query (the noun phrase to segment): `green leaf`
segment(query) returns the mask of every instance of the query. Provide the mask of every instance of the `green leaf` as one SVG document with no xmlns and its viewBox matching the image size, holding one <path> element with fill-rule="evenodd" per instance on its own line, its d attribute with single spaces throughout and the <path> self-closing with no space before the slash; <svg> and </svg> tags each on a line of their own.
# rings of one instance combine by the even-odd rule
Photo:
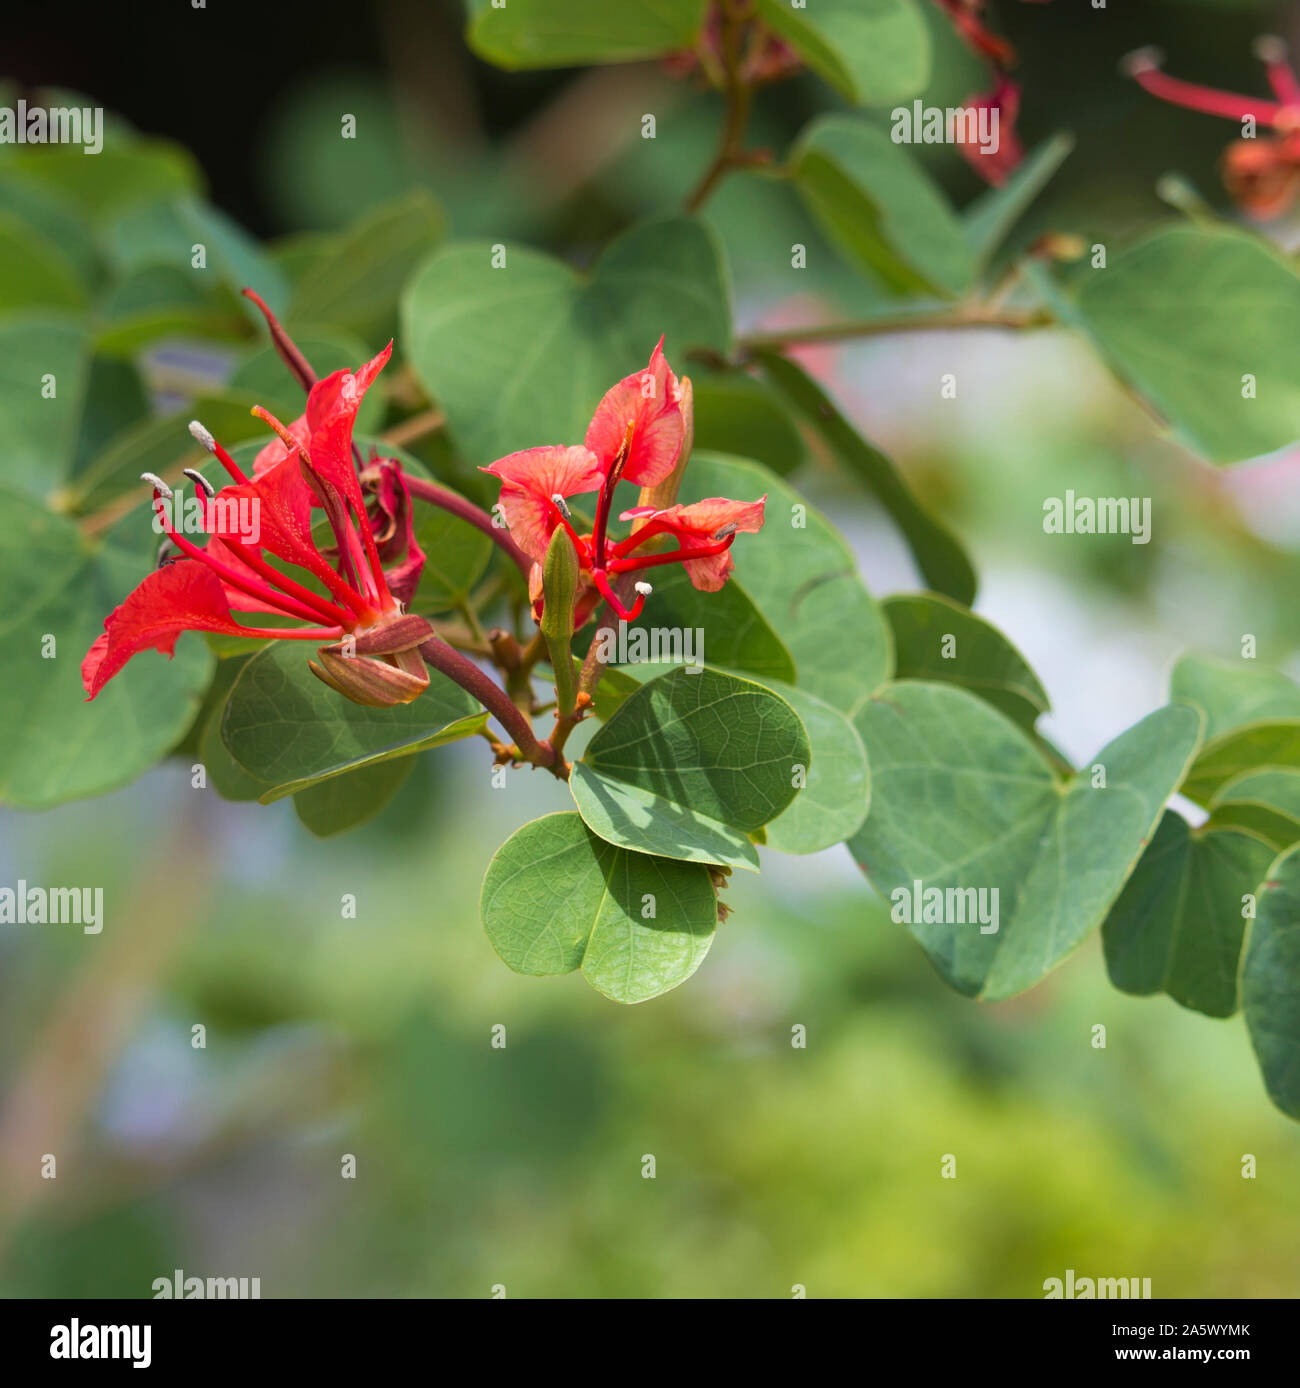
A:
<svg viewBox="0 0 1300 1388">
<path fill-rule="evenodd" d="M 131 205 L 115 214 L 105 225 L 104 238 L 111 257 L 121 273 L 155 265 L 170 267 L 192 276 L 195 287 L 206 296 L 224 287 L 249 320 L 261 324 L 261 315 L 253 306 L 239 296 L 244 287 L 253 287 L 276 313 L 282 313 L 288 298 L 287 287 L 281 273 L 259 243 L 238 224 L 215 207 L 190 195 Z M 202 247 L 203 265 L 194 265 L 195 247 Z"/>
<path fill-rule="evenodd" d="M 954 297 L 972 281 L 974 265 L 961 223 L 937 185 L 913 156 L 879 129 L 851 117 L 829 115 L 814 122 L 800 140 L 790 160 L 795 187 L 830 240 L 850 262 L 898 294 L 928 293 Z"/>
<path fill-rule="evenodd" d="M 1269 769 L 1245 773 L 1222 785 L 1211 799 L 1211 824 L 1216 827 L 1235 827 L 1250 830 L 1267 840 L 1279 852 L 1300 841 L 1300 770 Z"/>
<path fill-rule="evenodd" d="M 321 781 L 295 794 L 294 803 L 298 818 L 317 837 L 329 837 L 354 828 L 374 817 L 391 801 L 412 771 L 415 763 L 413 756 L 367 764 L 346 774 Z"/>
<path fill-rule="evenodd" d="M 208 784 L 224 799 L 240 802 L 257 800 L 268 787 L 267 783 L 249 774 L 231 755 L 221 737 L 221 723 L 230 692 L 239 673 L 254 653 L 230 655 L 218 659 L 214 679 L 206 697 L 197 738 L 197 757 L 204 767 Z"/>
<path fill-rule="evenodd" d="M 494 546 L 490 538 L 476 527 L 446 512 L 430 506 L 417 508 L 416 538 L 427 559 L 411 606 L 411 610 L 423 613 L 436 613 L 454 608 L 465 601 L 489 565 Z"/>
<path fill-rule="evenodd" d="M 163 140 L 115 139 L 106 133 L 104 149 L 89 157 L 80 146 L 53 146 L 11 154 L 5 171 L 34 186 L 67 196 L 94 220 L 109 218 L 130 205 L 199 191 L 203 179 L 195 159 L 180 146 Z"/>
<path fill-rule="evenodd" d="M 372 210 L 338 238 L 300 276 L 294 287 L 286 316 L 292 324 L 328 324 L 376 341 L 395 321 L 400 293 L 408 277 L 439 241 L 443 226 L 441 214 L 427 191 L 420 190 Z"/>
<path fill-rule="evenodd" d="M 915 0 L 814 0 L 797 8 L 788 0 L 758 0 L 758 13 L 766 25 L 785 40 L 809 66 L 850 101 L 868 105 L 884 105 L 922 92 L 930 77 L 930 34 Z"/>
<path fill-rule="evenodd" d="M 1145 996 L 1162 991 L 1184 1006 L 1218 1018 L 1232 1015 L 1238 1004 L 1238 975 L 1244 930 L 1243 897 L 1255 894 L 1275 855 L 1275 849 L 1257 836 L 1234 829 L 1218 830 L 1206 827 L 1193 832 L 1179 813 L 1166 811 L 1155 836 L 1104 923 L 1103 936 L 1108 973 L 1117 989 Z"/>
<path fill-rule="evenodd" d="M 481 914 L 489 941 L 506 964 L 517 973 L 540 976 L 568 973 L 580 968 L 589 983 L 612 1000 L 634 1004 L 661 994 L 689 979 L 707 953 L 717 924 L 717 898 L 706 867 L 618 849 L 590 832 L 576 813 L 549 814 L 524 826 L 500 847 L 487 870 L 481 898 Z"/>
<path fill-rule="evenodd" d="M 72 318 L 43 313 L 10 317 L 0 324 L 0 426 L 5 444 L 0 456 L 0 484 L 34 499 L 51 494 L 67 475 L 75 453 L 89 371 L 90 356 L 84 327 Z"/>
<path fill-rule="evenodd" d="M 736 564 L 734 580 L 739 582 L 795 659 L 796 684 L 851 717 L 891 672 L 892 646 L 888 625 L 881 610 L 859 580 L 852 551 L 834 528 L 793 489 L 750 461 L 696 452 L 685 470 L 680 499 L 687 503 L 718 495 L 749 501 L 767 493 L 766 524 L 758 534 L 738 536 L 732 551 Z"/>
<path fill-rule="evenodd" d="M 411 755 L 477 733 L 487 719 L 467 693 L 436 671 L 430 671 L 430 687 L 412 703 L 391 708 L 373 708 L 353 703 L 315 678 L 307 665 L 313 649 L 298 641 L 270 644 L 246 664 L 236 680 L 224 712 L 221 733 L 227 749 L 244 770 L 270 787 L 259 796 L 264 804 L 364 766 Z"/>
<path fill-rule="evenodd" d="M 1032 734 L 1036 719 L 1050 707 L 1046 692 L 1022 655 L 1000 631 L 964 607 L 936 594 L 913 594 L 886 599 L 882 606 L 893 630 L 897 678 L 948 682 L 970 690 Z"/>
<path fill-rule="evenodd" d="M 1292 849 L 1273 862 L 1258 896 L 1258 915 L 1251 926 L 1243 964 L 1241 987 L 1243 1009 L 1252 1044 L 1272 1103 L 1292 1118 L 1300 1119 L 1300 849 Z"/>
<path fill-rule="evenodd" d="M 923 508 L 900 473 L 886 456 L 865 440 L 802 366 L 772 351 L 758 354 L 761 366 L 773 383 L 805 414 L 850 472 L 872 492 L 902 532 L 922 576 L 930 587 L 967 607 L 974 601 L 977 581 L 971 561 L 954 535 Z"/>
<path fill-rule="evenodd" d="M 812 751 L 806 782 L 790 805 L 764 828 L 766 845 L 784 853 L 811 855 L 851 838 L 861 827 L 869 806 L 869 773 L 865 749 L 853 724 L 835 708 L 804 690 L 771 681 L 770 687 L 790 704 L 805 727 Z"/>
<path fill-rule="evenodd" d="M 964 210 L 962 217 L 967 244 L 979 267 L 986 265 L 1019 219 L 1045 188 L 1075 146 L 1074 136 L 1059 132 L 1039 145 L 1025 157 L 1002 186 L 989 188 Z"/>
<path fill-rule="evenodd" d="M 693 379 L 694 425 L 694 446 L 699 450 L 721 452 L 754 459 L 784 477 L 803 463 L 806 450 L 798 430 L 780 398 L 766 383 L 736 372 Z"/>
<path fill-rule="evenodd" d="M 587 278 L 555 259 L 524 247 L 508 246 L 504 268 L 493 268 L 494 250 L 490 243 L 452 243 L 437 251 L 409 285 L 403 303 L 404 339 L 415 371 L 446 412 L 450 428 L 470 462 L 483 465 L 509 452 L 548 442 L 580 442 L 600 397 L 622 377 L 644 367 L 662 333 L 669 360 L 683 370 L 689 349 L 729 350 L 730 302 L 721 248 L 713 233 L 696 220 L 673 218 L 641 223 L 610 244 Z"/>
<path fill-rule="evenodd" d="M 695 673 L 680 667 L 634 692 L 593 737 L 581 761 L 574 765 L 569 787 L 585 823 L 604 840 L 639 852 L 698 862 L 757 869 L 758 857 L 749 836 L 780 814 L 796 795 L 795 766 L 809 766 L 808 736 L 792 706 L 760 685 L 707 668 Z"/>
<path fill-rule="evenodd" d="M 622 647 L 614 646 L 614 663 L 630 664 L 670 662 L 704 664 L 731 669 L 763 679 L 793 681 L 796 677 L 792 655 L 753 600 L 733 575 L 718 592 L 705 592 L 695 589 L 683 567 L 665 566 L 652 573 L 654 591 L 637 623 L 623 624 Z"/>
<path fill-rule="evenodd" d="M 32 228 L 23 219 L 0 210 L 0 303 L 6 312 L 17 309 L 47 307 L 58 309 L 75 309 L 84 306 L 87 296 L 86 287 L 76 270 L 57 245 L 34 237 Z"/>
<path fill-rule="evenodd" d="M 472 0 L 466 39 L 480 57 L 506 69 L 557 67 L 630 61 L 692 47 L 703 23 L 706 0 L 621 0 L 614 6 L 606 0 L 510 0 L 507 5 L 493 6 L 490 0 Z"/>
<path fill-rule="evenodd" d="M 1279 252 L 1255 235 L 1224 227 L 1179 224 L 1155 232 L 1112 260 L 1108 268 L 1088 271 L 1077 302 L 1078 317 L 1112 367 L 1163 416 L 1188 445 L 1215 463 L 1227 463 L 1274 451 L 1300 438 L 1300 277 Z M 1253 379 L 1253 395 L 1243 395 L 1248 376 Z"/>
<path fill-rule="evenodd" d="M 5 594 L 6 614 L 0 621 L 0 645 L 5 657 L 6 677 L 0 684 L 0 800 L 40 810 L 70 800 L 101 794 L 129 783 L 168 752 L 193 721 L 211 670 L 211 657 L 199 636 L 181 636 L 174 661 L 152 651 L 134 658 L 91 703 L 86 702 L 80 672 L 82 659 L 103 628 L 104 619 L 146 572 L 149 565 L 116 544 L 116 533 L 92 547 L 69 519 L 52 514 L 16 492 L 0 494 L 0 589 Z"/>
<path fill-rule="evenodd" d="M 1198 743 L 1200 714 L 1184 704 L 1159 709 L 1107 746 L 1088 765 L 1105 767 L 1105 787 L 1094 787 L 1091 769 L 1062 784 L 1041 752 L 1014 723 L 969 692 L 947 685 L 903 681 L 881 690 L 855 721 L 867 750 L 872 779 L 872 812 L 849 847 L 878 890 L 901 911 L 917 887 L 998 892 L 997 929 L 985 931 L 980 924 L 909 921 L 908 925 L 944 978 L 960 992 L 989 999 L 1007 998 L 1034 985 L 1101 924 L 1154 831 L 1164 802 L 1177 786 Z"/>
<path fill-rule="evenodd" d="M 1247 773 L 1267 767 L 1300 767 L 1300 688 L 1280 672 L 1241 664 L 1230 664 L 1189 657 L 1179 662 L 1171 679 L 1171 698 L 1195 705 L 1207 715 L 1205 738 L 1183 788 L 1183 793 L 1201 805 L 1208 805 L 1222 786 Z"/>
</svg>

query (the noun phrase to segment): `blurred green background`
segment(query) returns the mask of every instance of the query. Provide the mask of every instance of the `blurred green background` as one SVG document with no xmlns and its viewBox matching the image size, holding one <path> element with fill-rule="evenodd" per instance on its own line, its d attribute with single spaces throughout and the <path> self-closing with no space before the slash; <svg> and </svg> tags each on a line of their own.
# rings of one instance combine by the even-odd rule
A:
<svg viewBox="0 0 1300 1388">
<path fill-rule="evenodd" d="M 288 805 L 234 805 L 191 787 L 188 755 L 110 797 L 31 816 L 0 814 L 0 881 L 103 883 L 106 927 L 94 938 L 54 927 L 0 929 L 0 1293 L 149 1296 L 155 1277 L 260 1276 L 262 1295 L 609 1296 L 916 1296 L 1035 1297 L 1053 1275 L 1151 1277 L 1154 1296 L 1293 1296 L 1300 1287 L 1300 1132 L 1266 1102 L 1240 1018 L 1218 1023 L 1112 989 L 1095 940 L 1028 996 L 991 1007 L 951 995 L 840 850 L 805 860 L 768 857 L 763 876 L 730 886 L 731 916 L 698 975 L 674 994 L 629 1010 L 593 994 L 579 978 L 521 979 L 495 957 L 478 923 L 477 892 L 490 854 L 510 829 L 565 802 L 552 784 L 518 771 L 495 790 L 479 748 L 454 746 L 427 757 L 379 819 L 341 840 L 313 839 Z M 584 262 L 631 218 L 677 206 L 712 150 L 719 103 L 651 64 L 588 72 L 503 75 L 473 60 L 458 38 L 457 7 L 397 0 L 368 7 L 290 6 L 259 31 L 255 11 L 158 16 L 158 83 L 140 53 L 105 62 L 106 32 L 24 30 L 14 45 L 13 83 L 81 88 L 142 130 L 191 148 L 213 204 L 264 241 L 287 281 L 360 219 L 426 189 L 441 234 L 526 240 Z M 1300 459 L 1292 454 L 1217 473 L 1167 440 L 1079 341 L 1056 333 L 903 335 L 811 352 L 805 360 L 971 546 L 982 578 L 977 608 L 1020 645 L 1054 700 L 1044 732 L 1078 760 L 1163 701 L 1171 661 L 1187 648 L 1226 656 L 1253 632 L 1264 662 L 1300 671 Z M 1118 56 L 1158 41 L 1177 75 L 1262 92 L 1249 41 L 1262 30 L 1300 36 L 1300 5 L 1001 3 L 991 13 L 1021 48 L 1025 144 L 1069 128 L 1078 149 L 1016 233 L 1020 246 L 1050 228 L 1118 242 L 1168 213 L 1153 184 L 1172 169 L 1222 207 L 1215 163 L 1232 125 L 1160 107 L 1116 74 Z M 821 242 L 791 192 L 759 177 L 734 177 L 708 208 L 731 259 L 740 327 L 775 327 L 849 316 L 872 294 Z M 814 448 L 794 480 L 844 528 L 876 595 L 918 587 L 906 553 L 867 497 Z M 1153 497 L 1153 543 L 1043 535 L 1042 498 L 1063 491 Z M 810 78 L 762 94 L 756 137 L 780 150 L 834 96 Z M 982 80 L 931 5 L 937 47 L 933 103 L 963 100 Z M 979 186 L 952 151 L 921 151 L 959 204 Z M 258 347 L 242 321 L 203 371 L 226 374 Z M 954 409 L 933 410 L 934 381 L 954 370 L 964 385 Z M 76 169 L 65 192 L 100 238 Z M 792 284 L 788 245 L 808 243 L 810 270 Z M 346 326 L 373 349 L 389 326 L 363 319 Z M 252 50 L 258 82 L 219 72 Z M 187 50 L 211 56 L 214 82 L 197 82 Z M 339 111 L 358 114 L 358 140 L 339 140 Z M 1300 238 L 1295 218 L 1269 230 L 1289 250 Z M 0 317 L 23 306 L 23 284 L 8 283 Z M 656 141 L 638 137 L 644 111 L 658 113 Z M 175 401 L 145 373 L 155 411 Z M 44 1152 L 58 1155 L 57 1180 L 39 1179 Z"/>
</svg>

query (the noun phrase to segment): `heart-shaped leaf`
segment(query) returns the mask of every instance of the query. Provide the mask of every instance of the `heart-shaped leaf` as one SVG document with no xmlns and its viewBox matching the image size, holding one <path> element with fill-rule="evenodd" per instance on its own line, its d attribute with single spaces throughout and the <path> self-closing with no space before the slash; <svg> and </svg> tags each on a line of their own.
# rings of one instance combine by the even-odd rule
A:
<svg viewBox="0 0 1300 1388">
<path fill-rule="evenodd" d="M 791 705 L 759 684 L 711 669 L 679 668 L 633 693 L 592 739 L 581 761 L 574 765 L 569 786 L 587 827 L 609 842 L 647 854 L 756 870 L 759 857 L 749 836 L 780 814 L 797 794 L 797 785 L 810 763 L 809 738 Z"/>
<path fill-rule="evenodd" d="M 1204 828 L 1192 831 L 1179 813 L 1166 811 L 1155 836 L 1104 923 L 1103 936 L 1108 973 L 1117 989 L 1142 996 L 1164 991 L 1182 1005 L 1212 1016 L 1227 1017 L 1237 1009 L 1242 940 L 1245 928 L 1245 897 L 1253 898 L 1274 857 L 1274 847 L 1250 832 Z"/>
<path fill-rule="evenodd" d="M 710 229 L 689 218 L 642 222 L 610 244 L 587 278 L 561 262 L 526 247 L 454 242 L 436 252 L 408 287 L 403 304 L 404 339 L 411 365 L 447 414 L 450 429 L 471 462 L 483 465 L 509 452 L 542 444 L 581 442 L 599 398 L 620 378 L 644 367 L 662 334 L 668 358 L 681 372 L 689 349 L 729 350 L 730 302 L 721 248 Z"/>
<path fill-rule="evenodd" d="M 960 221 L 925 169 L 902 147 L 879 129 L 850 117 L 830 116 L 817 120 L 801 138 L 790 160 L 795 186 L 829 238 L 850 262 L 897 293 L 957 295 L 970 283 L 975 265 Z"/>
<path fill-rule="evenodd" d="M 307 667 L 311 648 L 297 641 L 269 644 L 243 667 L 235 681 L 223 715 L 221 732 L 225 745 L 241 768 L 270 787 L 259 796 L 264 804 L 360 767 L 402 757 L 478 733 L 487 717 L 465 691 L 437 671 L 430 671 L 430 687 L 413 702 L 388 709 L 357 705 L 320 682 Z"/>
<path fill-rule="evenodd" d="M 575 812 L 549 814 L 522 827 L 497 851 L 486 873 L 481 900 L 481 915 L 491 945 L 512 970 L 522 974 L 547 976 L 581 970 L 591 986 L 617 1002 L 635 1003 L 652 998 L 684 982 L 696 970 L 710 946 L 717 923 L 717 898 L 707 867 L 620 849 L 592 833 Z"/>
<path fill-rule="evenodd" d="M 367 764 L 346 774 L 318 782 L 294 795 L 295 810 L 300 821 L 317 837 L 329 837 L 355 828 L 374 817 L 391 801 L 414 769 L 414 757 L 403 757 Z"/>
<path fill-rule="evenodd" d="M 949 685 L 902 681 L 879 692 L 855 721 L 867 750 L 872 779 L 872 811 L 850 847 L 865 872 L 926 950 L 944 978 L 960 992 L 991 999 L 1009 997 L 1033 985 L 1064 959 L 1105 917 L 1155 829 L 1164 802 L 1178 785 L 1196 748 L 1202 716 L 1188 705 L 1170 705 L 1156 711 L 1103 749 L 1079 776 L 1063 783 L 1020 728 L 974 695 Z M 913 919 L 927 889 L 939 888 L 943 909 L 937 917 Z M 972 910 L 979 901 L 996 920 L 980 920 Z"/>
<path fill-rule="evenodd" d="M 758 12 L 765 24 L 784 39 L 809 66 L 850 101 L 867 105 L 881 105 L 910 97 L 924 89 L 930 74 L 930 42 L 928 28 L 915 0 L 815 0 L 809 4 L 796 5 L 790 0 L 758 0 Z"/>
</svg>

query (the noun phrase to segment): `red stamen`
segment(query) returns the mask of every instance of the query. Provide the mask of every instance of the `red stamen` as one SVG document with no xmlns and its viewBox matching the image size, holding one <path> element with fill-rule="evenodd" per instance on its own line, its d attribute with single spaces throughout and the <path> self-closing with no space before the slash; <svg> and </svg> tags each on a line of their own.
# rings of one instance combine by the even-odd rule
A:
<svg viewBox="0 0 1300 1388">
<path fill-rule="evenodd" d="M 605 564 L 606 533 L 613 496 L 629 456 L 635 428 L 635 421 L 629 421 L 622 444 L 607 473 L 598 498 L 593 537 L 595 566 L 602 568 Z"/>
<path fill-rule="evenodd" d="M 1269 82 L 1278 100 L 1287 106 L 1300 107 L 1300 84 L 1288 61 L 1286 46 L 1283 40 L 1275 36 L 1263 36 L 1256 40 L 1254 51 L 1264 64 Z"/>
<path fill-rule="evenodd" d="M 679 562 L 685 563 L 693 559 L 711 557 L 730 548 L 735 539 L 734 534 L 721 541 L 687 550 L 684 546 L 671 551 L 614 560 L 608 567 L 610 573 L 623 573 L 664 564 Z"/>
<path fill-rule="evenodd" d="M 645 593 L 639 593 L 633 606 L 630 610 L 624 607 L 620 599 L 609 583 L 603 570 L 598 568 L 592 570 L 593 580 L 597 588 L 621 620 L 625 622 L 635 621 L 642 612 L 645 602 Z"/>
<path fill-rule="evenodd" d="M 182 552 L 204 564 L 228 585 L 266 604 L 268 609 L 284 615 L 309 620 L 317 620 L 321 614 L 295 599 L 277 592 L 268 585 L 241 574 L 195 545 L 172 528 L 159 492 L 154 492 L 155 511 L 167 536 Z"/>
<path fill-rule="evenodd" d="M 1287 107 L 1277 102 L 1222 92 L 1170 77 L 1158 68 L 1158 56 L 1147 50 L 1143 50 L 1126 60 L 1125 70 L 1143 89 L 1160 99 L 1190 109 L 1239 121 L 1251 116 L 1259 124 L 1275 126 Z"/>
</svg>

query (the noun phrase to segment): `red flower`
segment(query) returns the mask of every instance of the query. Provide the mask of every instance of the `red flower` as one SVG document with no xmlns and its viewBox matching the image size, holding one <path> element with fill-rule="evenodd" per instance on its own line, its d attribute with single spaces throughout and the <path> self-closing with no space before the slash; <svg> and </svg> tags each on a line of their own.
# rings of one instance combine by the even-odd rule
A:
<svg viewBox="0 0 1300 1388">
<path fill-rule="evenodd" d="M 1221 173 L 1230 195 L 1249 214 L 1263 218 L 1279 215 L 1293 203 L 1300 188 L 1300 81 L 1288 62 L 1283 40 L 1269 36 L 1257 40 L 1255 52 L 1265 64 L 1266 74 L 1276 100 L 1258 99 L 1215 90 L 1169 77 L 1161 70 L 1162 56 L 1157 49 L 1142 49 L 1125 58 L 1123 69 L 1149 93 L 1172 104 L 1238 121 L 1253 120 L 1257 125 L 1273 129 L 1277 135 L 1235 141 L 1226 148 L 1221 163 Z"/>
<path fill-rule="evenodd" d="M 977 140 L 959 143 L 960 153 L 977 173 L 993 186 L 1001 186 L 1023 158 L 1023 151 L 1015 129 L 1020 103 L 1020 86 L 999 72 L 992 92 L 971 98 L 966 105 L 977 114 L 984 108 L 997 113 L 997 148 L 986 150 Z"/>
<path fill-rule="evenodd" d="M 217 492 L 198 471 L 186 470 L 201 491 L 202 527 L 208 542 L 200 547 L 178 530 L 170 517 L 171 488 L 150 473 L 155 511 L 171 545 L 185 557 L 170 560 L 150 575 L 110 614 L 82 664 L 83 683 L 90 699 L 139 651 L 156 648 L 171 656 L 178 636 L 187 629 L 257 637 L 335 642 L 347 634 L 355 638 L 355 652 L 374 659 L 355 660 L 340 646 L 324 646 L 313 673 L 355 701 L 388 704 L 411 701 L 429 683 L 417 650 L 425 623 L 403 617 L 402 602 L 413 590 L 423 563 L 410 526 L 410 501 L 399 466 L 386 460 L 372 464 L 367 474 L 377 489 L 376 505 L 385 557 L 406 559 L 386 576 L 378 538 L 352 458 L 352 432 L 361 397 L 390 357 L 391 345 L 356 372 L 340 371 L 312 386 L 304 419 L 288 429 L 260 408 L 254 411 L 274 428 L 279 441 L 260 452 L 251 480 L 201 425 L 193 424 L 190 431 L 225 467 L 233 482 Z M 336 541 L 333 549 L 321 551 L 312 538 L 312 508 L 323 509 Z M 235 611 L 287 618 L 309 625 L 285 627 L 243 625 L 231 615 Z M 314 588 L 269 563 L 268 556 L 302 571 Z"/>
<path fill-rule="evenodd" d="M 683 562 L 694 586 L 712 592 L 721 587 L 734 564 L 728 553 L 737 532 L 756 532 L 762 525 L 764 500 L 748 504 L 718 499 L 660 510 L 640 506 L 619 517 L 640 522 L 624 540 L 612 542 L 607 532 L 615 489 L 622 480 L 650 489 L 670 477 L 688 446 L 692 430 L 692 398 L 689 380 L 678 380 L 663 357 L 661 337 L 645 370 L 624 378 L 604 395 L 587 430 L 585 446 L 545 446 L 512 454 L 483 469 L 502 480 L 500 502 L 513 539 L 535 561 L 529 586 L 537 616 L 541 610 L 541 564 L 556 528 L 563 526 L 574 545 L 583 572 L 573 613 L 575 628 L 587 620 L 602 596 L 624 622 L 638 618 L 652 587 L 643 581 L 635 584 L 637 596 L 629 609 L 614 586 L 635 572 L 666 563 Z M 592 533 L 580 535 L 574 529 L 566 498 L 593 490 L 597 495 Z M 666 536 L 678 540 L 674 549 L 645 551 L 645 546 Z"/>
</svg>

